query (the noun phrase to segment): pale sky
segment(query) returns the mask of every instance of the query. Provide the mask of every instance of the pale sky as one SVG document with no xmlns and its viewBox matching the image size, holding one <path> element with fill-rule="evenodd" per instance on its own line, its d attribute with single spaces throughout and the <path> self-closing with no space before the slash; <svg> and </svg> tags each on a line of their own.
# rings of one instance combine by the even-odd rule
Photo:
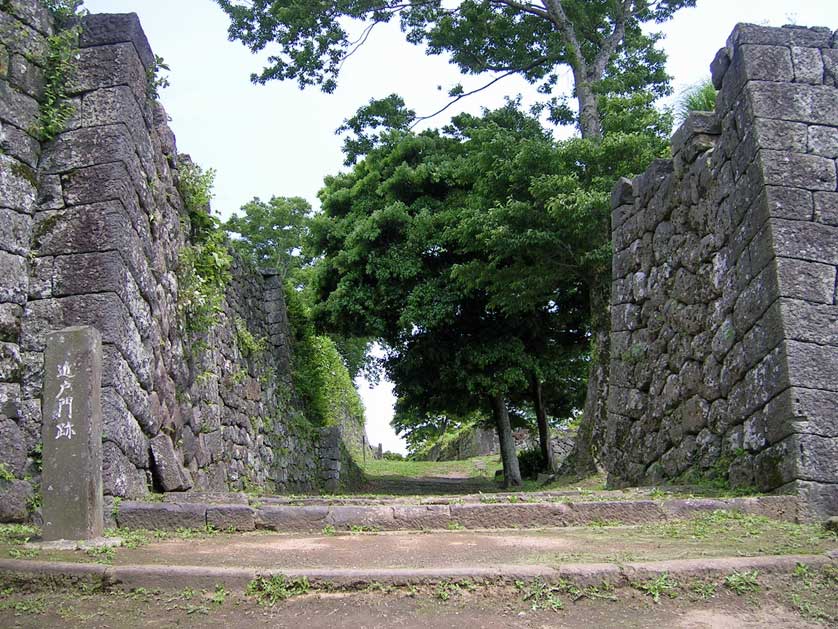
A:
<svg viewBox="0 0 838 629">
<path fill-rule="evenodd" d="M 462 81 L 466 90 L 479 86 L 486 78 L 462 77 L 443 57 L 427 56 L 421 48 L 405 43 L 395 24 L 375 30 L 365 46 L 344 65 L 336 92 L 328 96 L 311 87 L 302 93 L 294 82 L 258 86 L 250 84 L 249 74 L 262 69 L 262 62 L 239 43 L 227 41 L 228 19 L 212 0 L 85 0 L 85 6 L 91 13 L 138 13 L 153 50 L 171 67 L 169 86 L 160 97 L 172 120 L 170 124 L 177 137 L 179 152 L 190 154 L 200 166 L 217 169 L 214 207 L 224 218 L 253 197 L 302 196 L 314 204 L 324 177 L 342 170 L 341 140 L 333 131 L 368 100 L 399 92 L 419 115 L 436 111 L 444 102 L 448 88 Z M 676 92 L 709 76 L 709 64 L 738 21 L 778 26 L 789 23 L 838 29 L 838 3 L 834 0 L 698 0 L 697 8 L 681 10 L 672 21 L 659 27 L 667 35 L 664 43 Z M 406 448 L 390 427 L 393 399 L 388 382 L 371 390 L 361 382 L 359 389 L 367 410 L 367 431 L 371 444 L 383 443 L 385 450 L 404 452 Z M 440 127 L 455 113 L 501 106 L 506 96 L 533 94 L 525 81 L 512 77 L 496 84 L 492 89 L 465 100 L 429 123 Z"/>
</svg>

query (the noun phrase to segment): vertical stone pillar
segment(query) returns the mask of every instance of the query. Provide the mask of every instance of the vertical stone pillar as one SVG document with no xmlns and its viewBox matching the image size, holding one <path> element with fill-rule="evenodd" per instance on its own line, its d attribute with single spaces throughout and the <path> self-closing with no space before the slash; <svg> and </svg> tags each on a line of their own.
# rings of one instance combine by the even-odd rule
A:
<svg viewBox="0 0 838 629">
<path fill-rule="evenodd" d="M 47 541 L 62 539 L 80 540 L 102 537 L 103 524 L 101 383 L 102 379 L 102 343 L 100 334 L 95 328 L 77 325 L 46 335 L 43 398 L 43 466 L 42 483 L 43 505 L 43 539 Z"/>
</svg>

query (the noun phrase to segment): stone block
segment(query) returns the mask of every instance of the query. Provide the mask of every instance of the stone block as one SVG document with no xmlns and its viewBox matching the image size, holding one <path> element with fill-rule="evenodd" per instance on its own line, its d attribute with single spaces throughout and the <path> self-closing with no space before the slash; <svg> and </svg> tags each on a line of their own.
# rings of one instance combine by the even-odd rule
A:
<svg viewBox="0 0 838 629">
<path fill-rule="evenodd" d="M 16 255 L 25 256 L 29 253 L 29 245 L 31 237 L 32 227 L 32 218 L 27 214 L 8 209 L 0 208 L 0 250 Z"/>
<path fill-rule="evenodd" d="M 104 442 L 103 447 L 103 485 L 105 494 L 133 500 L 141 499 L 148 494 L 146 472 L 134 467 L 117 445 L 111 442 Z"/>
<path fill-rule="evenodd" d="M 208 505 L 206 514 L 207 524 L 219 530 L 251 531 L 256 529 L 256 521 L 255 510 L 248 506 L 244 505 Z"/>
<path fill-rule="evenodd" d="M 759 81 L 753 81 L 746 88 L 747 97 L 754 116 L 829 126 L 838 118 L 838 103 L 834 95 L 834 88 L 828 86 L 778 83 Z"/>
<path fill-rule="evenodd" d="M 551 526 L 567 526 L 578 517 L 568 505 L 557 503 L 500 503 L 496 504 L 450 504 L 451 519 L 468 528 L 525 528 Z"/>
<path fill-rule="evenodd" d="M 796 480 L 782 487 L 779 491 L 799 495 L 804 505 L 801 509 L 804 520 L 817 521 L 829 517 L 838 512 L 838 484 L 830 483 L 824 483 L 802 480 Z"/>
<path fill-rule="evenodd" d="M 26 303 L 29 287 L 28 266 L 25 257 L 8 253 L 0 250 L 0 277 L 2 281 L 0 285 L 0 303 L 5 302 L 9 303 L 22 304 Z"/>
<path fill-rule="evenodd" d="M 393 512 L 395 523 L 395 528 L 402 529 L 420 530 L 425 529 L 445 529 L 452 520 L 449 507 L 448 505 L 423 505 L 419 506 L 405 505 L 397 505 L 393 507 Z"/>
<path fill-rule="evenodd" d="M 16 382 L 20 380 L 23 369 L 23 361 L 20 351 L 20 347 L 15 343 L 0 342 L 0 382 Z"/>
<path fill-rule="evenodd" d="M 786 361 L 785 348 L 781 345 L 766 356 L 761 362 L 746 373 L 744 378 L 733 386 L 728 396 L 728 412 L 735 424 L 742 422 L 790 384 L 790 372 L 794 373 Z"/>
<path fill-rule="evenodd" d="M 815 190 L 836 191 L 836 173 L 834 160 L 814 155 L 806 155 L 781 151 L 763 150 L 760 153 L 766 185 L 772 185 Z"/>
<path fill-rule="evenodd" d="M 149 441 L 115 389 L 107 387 L 102 390 L 103 439 L 114 443 L 119 446 L 130 462 L 137 468 L 148 469 L 150 465 L 149 454 Z"/>
<path fill-rule="evenodd" d="M 138 17 L 134 12 L 125 14 L 92 14 L 84 17 L 82 24 L 83 29 L 79 41 L 79 46 L 83 48 L 103 46 L 122 43 L 131 43 L 135 49 L 146 70 L 153 69 L 155 58 L 142 27 Z"/>
<path fill-rule="evenodd" d="M 43 347 L 43 333 L 49 330 L 68 325 L 88 325 L 101 327 L 104 343 L 114 343 L 128 363 L 142 385 L 150 389 L 151 375 L 150 357 L 126 308 L 117 295 L 113 293 L 99 293 L 36 301 L 30 301 L 26 306 L 22 333 L 21 344 L 26 351 L 40 351 Z"/>
<path fill-rule="evenodd" d="M 788 298 L 804 300 L 810 302 L 825 304 L 832 304 L 834 296 L 834 288 L 836 284 L 836 270 L 834 266 L 790 258 L 779 257 L 775 259 L 779 281 L 780 296 Z"/>
<path fill-rule="evenodd" d="M 779 150 L 803 153 L 807 153 L 807 126 L 803 123 L 763 118 L 756 118 L 753 122 L 752 130 L 757 146 L 763 149 Z"/>
<path fill-rule="evenodd" d="M 93 327 L 70 327 L 47 334 L 45 340 L 42 437 L 43 441 L 43 467 L 41 484 L 43 497 L 43 539 L 47 541 L 62 539 L 77 540 L 101 537 L 103 524 L 102 431 L 101 383 L 102 375 L 102 342 L 100 333 Z"/>
<path fill-rule="evenodd" d="M 838 227 L 838 193 L 826 192 L 816 192 L 814 195 L 814 221 L 835 227 Z"/>
<path fill-rule="evenodd" d="M 710 66 L 711 78 L 713 84 L 716 90 L 720 90 L 722 87 L 724 77 L 730 65 L 731 61 L 727 48 L 721 48 L 716 54 Z"/>
<path fill-rule="evenodd" d="M 0 121 L 11 124 L 23 131 L 37 127 L 39 105 L 35 99 L 18 91 L 5 80 L 0 79 Z"/>
<path fill-rule="evenodd" d="M 325 521 L 339 530 L 348 530 L 354 526 L 361 526 L 381 530 L 389 530 L 395 528 L 393 507 L 387 506 L 377 507 L 331 506 Z"/>
<path fill-rule="evenodd" d="M 788 338 L 798 341 L 834 346 L 838 352 L 838 305 L 815 304 L 804 301 L 794 300 L 783 300 L 781 306 L 783 322 L 785 323 Z"/>
<path fill-rule="evenodd" d="M 27 453 L 23 435 L 13 419 L 4 415 L 0 415 L 0 462 L 4 463 L 7 471 L 19 478 L 23 476 L 24 471 L 26 464 Z"/>
<path fill-rule="evenodd" d="M 772 222 L 772 229 L 776 255 L 823 263 L 834 266 L 838 266 L 838 228 L 823 224 L 794 221 L 788 221 L 779 219 Z"/>
<path fill-rule="evenodd" d="M 27 59 L 22 55 L 15 54 L 11 56 L 9 78 L 12 85 L 27 95 L 38 100 L 43 99 L 44 85 L 44 77 L 43 72 L 40 67 Z"/>
<path fill-rule="evenodd" d="M 29 521 L 29 504 L 34 495 L 33 489 L 30 483 L 22 480 L 6 481 L 0 480 L 0 522 L 5 523 L 24 523 Z"/>
<path fill-rule="evenodd" d="M 781 442 L 770 447 L 756 455 L 754 468 L 756 485 L 760 491 L 771 491 L 779 488 L 795 479 L 797 468 L 797 457 L 798 445 L 795 435 L 792 435 Z"/>
<path fill-rule="evenodd" d="M 200 504 L 184 504 L 150 503 L 123 501 L 120 505 L 116 517 L 119 528 L 130 529 L 167 530 L 176 530 L 180 528 L 193 529 L 205 529 L 207 521 L 207 506 Z"/>
<path fill-rule="evenodd" d="M 571 512 L 567 519 L 568 525 L 581 525 L 612 521 L 627 524 L 639 524 L 663 521 L 665 516 L 658 502 L 649 500 L 639 500 L 637 501 L 615 502 L 602 501 L 598 502 L 574 502 L 569 505 Z"/>
<path fill-rule="evenodd" d="M 838 128 L 827 126 L 810 126 L 808 129 L 808 137 L 807 148 L 809 153 L 833 159 L 838 157 Z"/>
<path fill-rule="evenodd" d="M 799 461 L 797 469 L 797 478 L 822 483 L 838 484 L 838 439 L 814 434 L 801 434 L 797 437 L 799 445 Z"/>
<path fill-rule="evenodd" d="M 191 488 L 192 482 L 186 470 L 184 470 L 176 453 L 170 437 L 166 434 L 160 434 L 149 441 L 152 459 L 152 469 L 156 482 L 163 491 L 181 491 Z"/>
<path fill-rule="evenodd" d="M 120 86 L 128 86 L 137 102 L 142 105 L 147 101 L 148 81 L 146 71 L 141 62 L 133 45 L 128 43 L 118 43 L 99 47 L 83 48 L 79 51 L 78 73 L 69 83 L 67 89 L 70 95 L 81 94 L 95 90 Z"/>
<path fill-rule="evenodd" d="M 329 513 L 329 507 L 325 506 L 266 506 L 257 509 L 256 522 L 257 528 L 281 531 L 318 531 L 327 523 L 326 519 Z"/>
<path fill-rule="evenodd" d="M 728 48 L 738 47 L 749 44 L 779 46 L 790 46 L 820 48 L 829 48 L 832 34 L 830 29 L 822 29 L 818 27 L 811 28 L 796 26 L 786 26 L 779 28 L 743 23 L 736 25 L 727 42 Z"/>
<path fill-rule="evenodd" d="M 812 343 L 793 341 L 785 342 L 788 366 L 788 378 L 791 385 L 824 390 L 838 392 L 838 380 L 834 377 L 838 370 L 838 350 L 833 346 L 823 346 Z"/>
<path fill-rule="evenodd" d="M 11 158 L 18 160 L 31 169 L 37 168 L 41 150 L 40 143 L 25 131 L 18 128 L 10 124 L 5 124 L 0 121 L 0 148 L 5 155 Z"/>
<path fill-rule="evenodd" d="M 57 137 L 42 157 L 41 168 L 45 174 L 67 173 L 77 169 L 95 166 L 104 161 L 112 162 L 120 161 L 130 169 L 137 169 L 137 159 L 132 138 L 126 126 L 121 124 L 110 125 L 78 129 L 66 132 Z"/>
<path fill-rule="evenodd" d="M 17 344 L 20 339 L 20 319 L 23 314 L 23 308 L 16 304 L 8 303 L 0 304 L 0 343 L 12 343 Z"/>
<path fill-rule="evenodd" d="M 816 48 L 798 47 L 793 45 L 791 52 L 794 70 L 794 81 L 798 83 L 807 83 L 817 85 L 822 85 L 824 76 L 824 66 L 820 50 Z"/>
</svg>

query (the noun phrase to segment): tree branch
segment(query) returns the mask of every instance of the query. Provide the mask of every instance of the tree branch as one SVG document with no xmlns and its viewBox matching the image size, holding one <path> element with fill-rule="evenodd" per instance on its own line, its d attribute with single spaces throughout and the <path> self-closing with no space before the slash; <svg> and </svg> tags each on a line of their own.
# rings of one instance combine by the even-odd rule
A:
<svg viewBox="0 0 838 629">
<path fill-rule="evenodd" d="M 548 12 L 533 5 L 528 3 L 526 4 L 512 0 L 490 0 L 492 4 L 501 4 L 542 18 L 550 20 L 550 16 Z"/>
<path fill-rule="evenodd" d="M 575 60 L 571 65 L 575 71 L 582 74 L 583 76 L 587 74 L 587 64 L 583 52 L 572 23 L 568 17 L 565 11 L 561 0 L 542 0 L 549 13 L 551 20 L 558 28 L 567 41 L 567 43 Z"/>
<path fill-rule="evenodd" d="M 526 67 L 512 69 L 492 79 L 492 80 L 478 88 L 458 95 L 451 100 L 444 106 L 431 114 L 417 117 L 414 121 L 408 128 L 412 129 L 421 122 L 435 117 L 445 111 L 456 103 L 465 98 L 485 90 L 501 80 L 513 74 L 525 73 L 548 60 L 548 57 L 540 57 Z"/>
<path fill-rule="evenodd" d="M 632 0 L 623 0 L 620 6 L 620 11 L 615 20 L 614 29 L 604 43 L 594 62 L 594 70 L 596 74 L 596 80 L 600 79 L 604 73 L 610 59 L 625 36 L 625 28 L 626 18 L 631 14 Z"/>
</svg>

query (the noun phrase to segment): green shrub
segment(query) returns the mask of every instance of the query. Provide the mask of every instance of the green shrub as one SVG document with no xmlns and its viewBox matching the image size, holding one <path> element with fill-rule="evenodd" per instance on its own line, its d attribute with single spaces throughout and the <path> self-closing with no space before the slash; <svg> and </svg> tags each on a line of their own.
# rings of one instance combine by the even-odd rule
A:
<svg viewBox="0 0 838 629">
<path fill-rule="evenodd" d="M 517 454 L 518 458 L 519 467 L 522 478 L 536 478 L 539 473 L 544 471 L 547 467 L 546 462 L 539 448 L 523 450 Z"/>
<path fill-rule="evenodd" d="M 686 89 L 679 97 L 676 106 L 676 122 L 680 124 L 694 111 L 702 111 L 711 112 L 715 110 L 717 92 L 711 81 L 708 79 Z"/>
</svg>

